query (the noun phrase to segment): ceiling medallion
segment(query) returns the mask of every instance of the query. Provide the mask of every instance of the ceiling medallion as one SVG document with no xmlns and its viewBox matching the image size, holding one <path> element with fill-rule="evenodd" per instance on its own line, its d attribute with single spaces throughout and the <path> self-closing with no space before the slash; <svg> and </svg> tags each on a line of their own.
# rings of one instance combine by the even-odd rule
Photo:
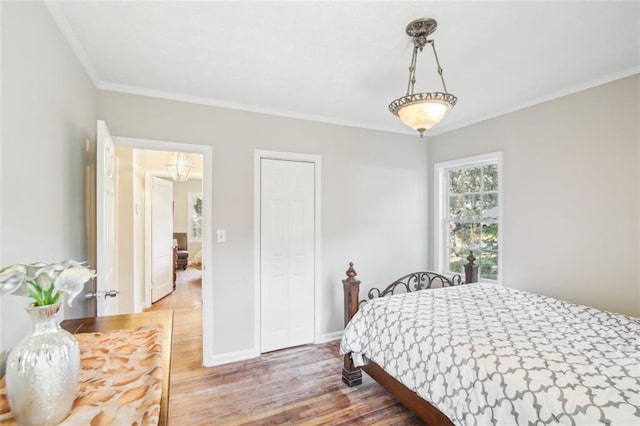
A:
<svg viewBox="0 0 640 426">
<path fill-rule="evenodd" d="M 400 118 L 403 123 L 417 131 L 422 138 L 424 133 L 444 118 L 445 114 L 457 103 L 457 97 L 452 94 L 448 93 L 435 47 L 434 40 L 428 38 L 437 28 L 437 22 L 429 18 L 422 18 L 409 23 L 405 31 L 413 40 L 414 47 L 409 72 L 409 78 L 406 95 L 394 100 L 389 106 L 389 110 Z M 432 92 L 414 93 L 416 64 L 418 51 L 422 52 L 427 43 L 431 45 L 437 66 L 437 70 L 443 85 L 443 92 Z"/>
</svg>

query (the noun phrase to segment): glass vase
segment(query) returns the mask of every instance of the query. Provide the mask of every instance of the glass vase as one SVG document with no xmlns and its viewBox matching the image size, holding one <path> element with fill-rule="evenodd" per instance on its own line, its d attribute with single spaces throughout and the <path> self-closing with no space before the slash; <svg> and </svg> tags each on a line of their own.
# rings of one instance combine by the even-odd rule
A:
<svg viewBox="0 0 640 426">
<path fill-rule="evenodd" d="M 26 309 L 33 321 L 33 332 L 20 341 L 12 350 L 7 360 L 6 385 L 10 407 L 19 424 L 24 425 L 55 425 L 64 419 L 70 411 L 76 395 L 80 363 L 79 346 L 74 336 L 59 326 L 56 315 L 62 303 L 60 299 L 56 304 L 45 306 L 28 305 Z"/>
</svg>

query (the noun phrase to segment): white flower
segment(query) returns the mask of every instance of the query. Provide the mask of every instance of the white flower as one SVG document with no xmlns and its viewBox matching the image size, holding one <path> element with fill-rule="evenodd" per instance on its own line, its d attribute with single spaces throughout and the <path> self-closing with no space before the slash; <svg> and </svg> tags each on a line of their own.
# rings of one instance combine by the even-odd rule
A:
<svg viewBox="0 0 640 426">
<path fill-rule="evenodd" d="M 55 303 L 59 298 L 61 292 L 69 295 L 67 302 L 71 305 L 72 301 L 82 290 L 85 283 L 91 278 L 96 276 L 94 271 L 87 268 L 85 263 L 72 260 L 68 260 L 50 264 L 43 263 L 21 264 L 11 265 L 0 270 L 0 295 L 11 294 L 32 297 L 38 306 Z"/>
<path fill-rule="evenodd" d="M 26 295 L 27 290 L 20 285 L 27 278 L 25 265 L 11 265 L 0 270 L 0 295 L 11 294 L 22 295 Z"/>
<path fill-rule="evenodd" d="M 95 271 L 82 267 L 70 267 L 72 268 L 62 270 L 55 280 L 54 285 L 57 290 L 68 294 L 67 301 L 70 307 L 73 300 L 82 290 L 86 282 L 91 278 L 96 276 Z"/>
<path fill-rule="evenodd" d="M 34 272 L 30 274 L 30 278 L 37 283 L 40 288 L 46 291 L 54 281 L 60 272 L 55 270 L 55 265 L 53 264 L 49 265 L 45 264 L 32 264 L 30 269 L 33 268 Z"/>
</svg>

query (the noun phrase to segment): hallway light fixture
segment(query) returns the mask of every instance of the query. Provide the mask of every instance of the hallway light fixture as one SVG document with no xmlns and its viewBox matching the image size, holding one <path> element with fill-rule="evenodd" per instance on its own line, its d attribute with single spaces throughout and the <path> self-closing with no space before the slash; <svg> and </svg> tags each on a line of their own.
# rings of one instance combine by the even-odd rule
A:
<svg viewBox="0 0 640 426">
<path fill-rule="evenodd" d="M 172 154 L 168 163 L 167 162 L 167 167 L 174 181 L 183 182 L 188 180 L 190 176 L 192 168 L 192 165 L 186 153 L 176 153 L 178 152 Z"/>
<path fill-rule="evenodd" d="M 447 92 L 446 85 L 443 76 L 443 71 L 436 52 L 434 40 L 426 38 L 436 30 L 438 22 L 429 18 L 422 18 L 412 21 L 406 28 L 406 34 L 413 38 L 413 52 L 409 72 L 409 79 L 406 95 L 395 100 L 389 105 L 389 110 L 401 119 L 403 123 L 417 131 L 422 138 L 424 133 L 444 118 L 445 114 L 457 103 L 457 97 Z M 426 44 L 430 44 L 436 61 L 438 73 L 442 82 L 444 92 L 432 92 L 414 93 L 416 62 L 418 51 L 422 52 Z"/>
</svg>

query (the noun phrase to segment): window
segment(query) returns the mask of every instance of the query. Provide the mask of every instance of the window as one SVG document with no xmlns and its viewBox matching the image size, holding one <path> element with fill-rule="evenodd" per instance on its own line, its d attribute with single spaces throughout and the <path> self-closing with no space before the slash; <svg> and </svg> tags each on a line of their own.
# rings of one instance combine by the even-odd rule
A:
<svg viewBox="0 0 640 426">
<path fill-rule="evenodd" d="M 479 279 L 486 281 L 501 281 L 501 257 L 501 152 L 482 156 L 435 164 L 436 182 L 436 242 L 436 264 L 441 273 L 463 273 L 469 251 L 473 252 L 479 269 Z"/>
</svg>

